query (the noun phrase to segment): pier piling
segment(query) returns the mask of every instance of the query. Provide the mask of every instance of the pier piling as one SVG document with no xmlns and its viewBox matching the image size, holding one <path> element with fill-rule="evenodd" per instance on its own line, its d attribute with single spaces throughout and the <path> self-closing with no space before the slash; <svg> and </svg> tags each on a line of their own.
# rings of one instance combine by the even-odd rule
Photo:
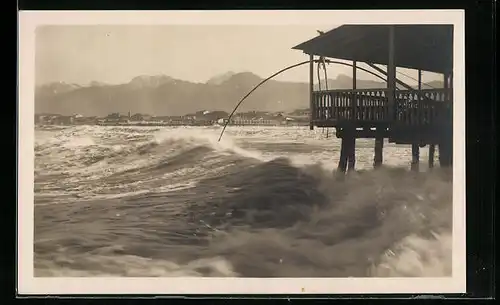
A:
<svg viewBox="0 0 500 305">
<path fill-rule="evenodd" d="M 433 168 L 434 166 L 435 150 L 435 146 L 434 144 L 430 144 L 429 147 L 429 161 L 428 159 L 429 164 L 429 168 Z"/>
<path fill-rule="evenodd" d="M 439 149 L 439 159 L 440 167 L 448 167 L 452 166 L 452 147 L 450 141 L 443 141 L 438 145 Z"/>
<path fill-rule="evenodd" d="M 378 137 L 375 139 L 374 156 L 374 168 L 378 168 L 382 165 L 383 161 L 383 150 L 384 138 L 382 137 Z"/>
<path fill-rule="evenodd" d="M 412 144 L 412 155 L 411 170 L 414 171 L 418 171 L 419 169 L 419 164 L 420 154 L 419 145 L 417 144 Z"/>
<path fill-rule="evenodd" d="M 346 139 L 348 142 L 347 160 L 348 164 L 347 171 L 350 172 L 355 170 L 355 154 L 356 146 L 355 148 L 356 139 L 354 135 L 352 134 Z"/>
<path fill-rule="evenodd" d="M 340 155 L 338 166 L 338 171 L 342 173 L 345 173 L 347 168 L 347 161 L 348 157 L 347 150 L 347 139 L 343 137 L 341 140 L 341 144 Z"/>
<path fill-rule="evenodd" d="M 338 165 L 338 171 L 344 173 L 347 171 L 353 171 L 355 168 L 355 142 L 356 138 L 355 135 L 355 131 L 348 129 L 342 129 L 341 144 L 340 159 Z"/>
</svg>

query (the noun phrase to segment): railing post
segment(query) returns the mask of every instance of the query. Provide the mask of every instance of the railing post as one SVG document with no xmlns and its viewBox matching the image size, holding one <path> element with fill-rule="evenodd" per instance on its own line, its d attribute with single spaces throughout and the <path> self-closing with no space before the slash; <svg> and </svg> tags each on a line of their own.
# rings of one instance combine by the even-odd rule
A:
<svg viewBox="0 0 500 305">
<path fill-rule="evenodd" d="M 314 55 L 310 54 L 310 82 L 309 86 L 310 92 L 310 130 L 314 130 L 314 126 L 313 122 L 315 113 L 314 92 L 313 93 L 314 87 L 313 89 L 314 81 Z"/>
</svg>

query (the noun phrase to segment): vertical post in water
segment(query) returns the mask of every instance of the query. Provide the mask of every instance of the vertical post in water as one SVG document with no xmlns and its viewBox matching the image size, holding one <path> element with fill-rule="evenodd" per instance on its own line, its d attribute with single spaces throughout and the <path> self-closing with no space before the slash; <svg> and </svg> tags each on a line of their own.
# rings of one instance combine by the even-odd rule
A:
<svg viewBox="0 0 500 305">
<path fill-rule="evenodd" d="M 337 170 L 338 170 L 339 173 L 345 173 L 347 168 L 348 152 L 348 142 L 346 136 L 345 130 L 342 130 L 341 145 L 340 156 Z"/>
<path fill-rule="evenodd" d="M 374 162 L 374 168 L 378 168 L 382 165 L 383 161 L 383 148 L 384 140 L 383 136 L 381 136 L 377 135 L 375 139 L 375 146 L 374 151 L 375 149 Z"/>
<path fill-rule="evenodd" d="M 314 55 L 310 53 L 310 76 L 309 80 L 310 98 L 310 130 L 314 130 L 314 126 L 313 122 L 315 114 L 315 110 L 313 89 L 314 83 Z"/>
<path fill-rule="evenodd" d="M 412 144 L 412 155 L 411 170 L 414 171 L 418 171 L 419 169 L 419 162 L 420 156 L 419 145 L 417 144 Z"/>
<path fill-rule="evenodd" d="M 387 70 L 388 68 L 387 75 L 388 101 L 388 105 L 389 121 L 393 121 L 395 116 L 394 117 L 395 111 L 395 97 L 396 75 L 395 52 L 395 26 L 390 24 L 389 28 L 388 43 L 389 56 Z"/>
<path fill-rule="evenodd" d="M 429 164 L 429 168 L 433 168 L 434 166 L 435 150 L 435 144 L 430 144 L 429 147 L 429 161 L 428 159 Z"/>
<path fill-rule="evenodd" d="M 355 152 L 356 136 L 355 131 L 356 131 L 355 127 L 352 127 L 347 134 L 347 139 L 346 137 L 347 143 L 347 160 L 348 164 L 347 169 L 348 172 L 354 171 L 355 167 Z"/>
</svg>

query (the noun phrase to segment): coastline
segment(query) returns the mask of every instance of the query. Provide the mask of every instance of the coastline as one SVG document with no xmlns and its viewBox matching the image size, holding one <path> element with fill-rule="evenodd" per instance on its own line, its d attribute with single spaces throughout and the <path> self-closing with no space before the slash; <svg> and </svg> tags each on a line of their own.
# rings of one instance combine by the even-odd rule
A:
<svg viewBox="0 0 500 305">
<path fill-rule="evenodd" d="M 109 122 L 105 123 L 93 123 L 71 124 L 35 124 L 35 127 L 54 126 L 95 126 L 136 127 L 159 127 L 157 126 L 165 127 L 188 126 L 208 126 L 223 127 L 225 124 L 220 124 L 216 122 L 210 123 L 200 123 L 196 122 L 192 123 L 182 123 L 160 122 L 129 122 L 131 123 L 123 122 Z M 307 122 L 303 123 L 304 122 L 285 123 L 285 124 L 277 122 L 232 122 L 227 125 L 230 126 L 257 126 L 280 127 L 287 127 L 306 126 L 310 125 Z"/>
</svg>

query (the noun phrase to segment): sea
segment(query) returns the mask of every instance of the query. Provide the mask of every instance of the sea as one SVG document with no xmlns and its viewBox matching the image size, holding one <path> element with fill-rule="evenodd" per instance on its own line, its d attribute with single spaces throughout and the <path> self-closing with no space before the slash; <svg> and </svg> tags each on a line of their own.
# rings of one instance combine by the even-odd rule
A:
<svg viewBox="0 0 500 305">
<path fill-rule="evenodd" d="M 422 147 L 420 172 L 410 172 L 411 146 L 384 143 L 384 166 L 373 170 L 374 140 L 358 139 L 356 143 L 356 171 L 343 176 L 335 172 L 339 158 L 340 142 L 331 129 L 296 127 L 229 126 L 220 141 L 221 126 L 191 127 L 37 126 L 35 132 L 35 159 L 34 272 L 36 277 L 398 277 L 436 277 L 451 276 L 452 232 L 452 175 L 450 170 L 427 166 L 428 150 Z"/>
</svg>

